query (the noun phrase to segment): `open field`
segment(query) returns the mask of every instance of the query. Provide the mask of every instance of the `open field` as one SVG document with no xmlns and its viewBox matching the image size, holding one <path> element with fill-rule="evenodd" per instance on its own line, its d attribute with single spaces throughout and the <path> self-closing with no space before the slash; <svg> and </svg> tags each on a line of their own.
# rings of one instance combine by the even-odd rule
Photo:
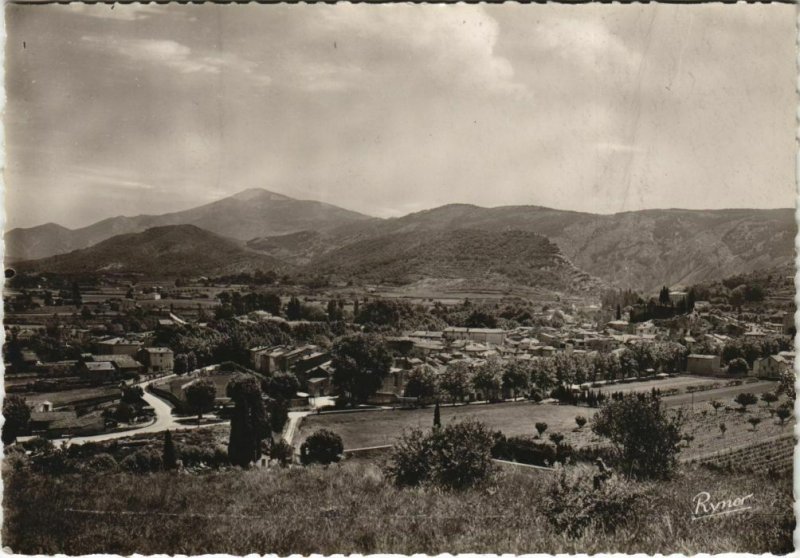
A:
<svg viewBox="0 0 800 558">
<path fill-rule="evenodd" d="M 420 409 L 371 411 L 344 413 L 330 413 L 306 416 L 296 439 L 298 444 L 314 431 L 323 428 L 331 429 L 342 437 L 346 449 L 351 449 L 393 444 L 403 431 L 414 428 L 430 428 L 433 420 L 433 408 Z M 525 401 L 512 403 L 478 404 L 441 407 L 441 418 L 443 425 L 452 420 L 459 421 L 469 417 L 487 424 L 490 428 L 501 431 L 507 435 L 531 435 L 536 433 L 534 423 L 545 422 L 549 425 L 547 433 L 558 432 L 566 434 L 576 429 L 575 416 L 580 414 L 590 418 L 595 409 L 563 405 L 540 405 Z M 568 438 L 571 444 L 590 441 L 591 436 L 587 426 L 582 431 L 573 433 Z"/>
<path fill-rule="evenodd" d="M 498 468 L 490 480 L 466 491 L 454 492 L 423 488 L 397 489 L 385 480 L 379 466 L 361 461 L 326 467 L 210 471 L 202 475 L 161 473 L 142 475 L 119 473 L 90 473 L 50 477 L 12 468 L 5 459 L 3 477 L 5 483 L 3 543 L 17 553 L 78 555 L 90 553 L 199 555 L 209 553 L 249 554 L 420 553 L 567 553 L 584 552 L 673 553 L 772 552 L 778 555 L 792 551 L 792 489 L 790 476 L 771 479 L 756 475 L 727 475 L 689 467 L 671 481 L 636 485 L 644 495 L 633 504 L 633 519 L 610 534 L 590 528 L 579 538 L 570 538 L 549 523 L 542 506 L 550 475 L 512 467 Z M 692 522 L 692 497 L 703 490 L 721 499 L 754 494 L 753 511 Z"/>
<path fill-rule="evenodd" d="M 731 407 L 739 407 L 732 401 L 736 394 L 742 392 L 759 393 L 775 389 L 775 382 L 761 382 L 695 393 L 693 406 L 690 393 L 663 398 L 664 404 L 671 408 L 681 408 L 686 414 L 687 422 L 683 430 L 694 438 L 681 455 L 687 457 L 695 457 L 719 451 L 729 447 L 750 445 L 766 437 L 784 435 L 791 432 L 793 418 L 781 427 L 776 418 L 772 418 L 763 403 L 751 407 L 747 413 L 722 409 L 715 414 L 708 401 L 715 399 Z M 553 432 L 564 433 L 566 442 L 575 447 L 605 443 L 593 434 L 589 425 L 578 430 L 574 418 L 580 414 L 590 419 L 597 410 L 583 406 L 559 405 L 541 405 L 526 401 L 490 404 L 477 404 L 441 407 L 442 422 L 471 418 L 483 422 L 493 429 L 502 431 L 506 435 L 535 435 L 535 422 L 546 422 L 548 426 L 545 436 Z M 326 427 L 342 436 L 345 450 L 394 444 L 406 429 L 431 427 L 433 418 L 433 408 L 368 411 L 311 415 L 303 419 L 294 443 L 299 446 L 306 437 L 316 430 Z M 630 391 L 651 391 L 651 381 L 624 385 Z M 755 431 L 747 421 L 755 415 L 762 420 Z M 727 430 L 723 438 L 719 428 L 720 422 L 725 422 Z"/>
<path fill-rule="evenodd" d="M 50 401 L 54 407 L 59 407 L 77 404 L 83 401 L 88 401 L 97 398 L 109 397 L 113 395 L 119 396 L 121 392 L 118 387 L 109 387 L 98 387 L 46 392 L 32 392 L 19 394 L 30 404 L 37 404 L 46 401 Z"/>
</svg>

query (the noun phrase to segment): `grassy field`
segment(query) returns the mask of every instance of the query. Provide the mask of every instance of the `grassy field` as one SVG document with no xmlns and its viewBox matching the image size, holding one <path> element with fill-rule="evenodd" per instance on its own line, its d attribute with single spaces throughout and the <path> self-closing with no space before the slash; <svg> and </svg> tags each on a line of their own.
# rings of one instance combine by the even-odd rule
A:
<svg viewBox="0 0 800 558">
<path fill-rule="evenodd" d="M 46 401 L 50 401 L 56 407 L 66 406 L 76 404 L 82 401 L 91 400 L 100 397 L 115 395 L 119 396 L 121 392 L 118 387 L 95 387 L 93 388 L 87 388 L 47 392 L 33 392 L 20 394 L 30 404 L 36 404 Z"/>
<path fill-rule="evenodd" d="M 610 386 L 608 391 L 633 391 L 648 392 L 655 386 L 665 389 L 721 383 L 720 389 L 697 392 L 693 395 L 684 393 L 663 399 L 666 406 L 685 411 L 687 419 L 685 432 L 695 437 L 685 454 L 693 457 L 717 451 L 733 444 L 746 445 L 767 436 L 777 436 L 791 432 L 791 418 L 784 427 L 779 425 L 777 419 L 772 418 L 763 403 L 745 413 L 721 410 L 716 415 L 707 401 L 715 399 L 728 406 L 737 407 L 732 398 L 739 392 L 763 393 L 775 389 L 775 382 L 761 382 L 726 388 L 722 381 L 696 377 L 677 377 L 667 379 Z M 441 421 L 462 420 L 468 417 L 483 422 L 493 429 L 502 431 L 506 436 L 535 435 L 535 423 L 544 422 L 549 425 L 544 437 L 555 431 L 563 434 L 567 443 L 575 447 L 604 443 L 601 439 L 593 435 L 589 426 L 578 429 L 574 419 L 579 414 L 589 419 L 597 410 L 583 406 L 555 405 L 541 405 L 525 401 L 490 404 L 477 404 L 441 407 Z M 306 437 L 318 429 L 325 428 L 332 430 L 342 437 L 346 449 L 353 449 L 393 444 L 404 431 L 414 428 L 430 428 L 433 420 L 433 408 L 367 411 L 346 413 L 328 413 L 304 417 L 294 443 L 299 446 Z M 747 421 L 753 415 L 761 418 L 762 422 L 755 431 Z M 719 422 L 725 422 L 727 428 L 724 438 L 719 429 Z"/>
<path fill-rule="evenodd" d="M 761 552 L 786 553 L 792 550 L 793 525 L 791 479 L 722 474 L 688 468 L 672 481 L 639 485 L 645 496 L 635 504 L 633 519 L 610 535 L 590 527 L 580 538 L 572 539 L 549 523 L 540 504 L 551 478 L 542 473 L 511 467 L 499 469 L 482 485 L 457 493 L 425 488 L 397 489 L 385 480 L 379 466 L 368 462 L 348 462 L 328 467 L 248 470 L 228 469 L 200 475 L 161 473 L 140 476 L 122 473 L 91 474 L 48 477 L 9 466 L 4 462 L 4 507 L 3 544 L 15 552 L 28 554 L 155 553 L 195 555 L 210 553 L 248 554 L 421 553 L 590 553 L 607 552 L 682 553 Z M 752 511 L 692 522 L 692 497 L 703 490 L 721 499 L 754 494 Z"/>
<path fill-rule="evenodd" d="M 510 403 L 441 406 L 441 418 L 443 425 L 453 420 L 459 421 L 468 417 L 483 422 L 492 429 L 501 431 L 507 435 L 531 435 L 536 433 L 535 422 L 546 422 L 548 427 L 547 433 L 560 432 L 568 436 L 570 443 L 577 444 L 590 441 L 592 437 L 587 426 L 581 431 L 576 431 L 575 415 L 590 417 L 596 410 L 584 407 L 553 405 L 539 405 L 527 401 Z M 295 439 L 297 445 L 317 429 L 326 428 L 337 432 L 342 438 L 346 449 L 352 449 L 392 444 L 406 430 L 414 428 L 431 428 L 433 419 L 433 408 L 426 408 L 309 415 L 303 421 L 299 432 Z"/>
</svg>

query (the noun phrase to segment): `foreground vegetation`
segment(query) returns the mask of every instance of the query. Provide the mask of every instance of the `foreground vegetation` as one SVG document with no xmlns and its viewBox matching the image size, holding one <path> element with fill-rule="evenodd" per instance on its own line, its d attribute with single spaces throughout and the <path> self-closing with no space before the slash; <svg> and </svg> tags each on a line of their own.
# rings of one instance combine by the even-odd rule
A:
<svg viewBox="0 0 800 558">
<path fill-rule="evenodd" d="M 496 467 L 488 479 L 471 488 L 455 492 L 427 486 L 400 489 L 383 477 L 383 467 L 371 462 L 348 461 L 326 467 L 252 469 L 245 471 L 234 468 L 199 474 L 164 472 L 141 475 L 120 472 L 88 473 L 48 477 L 24 468 L 14 470 L 13 461 L 4 463 L 4 544 L 20 554 L 159 553 L 194 555 L 213 552 L 240 555 L 271 552 L 281 554 L 398 552 L 403 553 L 480 552 L 507 553 L 644 552 L 648 553 L 791 552 L 793 525 L 791 479 L 716 473 L 702 469 L 683 469 L 670 481 L 635 483 L 636 497 L 628 522 L 609 533 L 591 524 L 576 538 L 553 524 L 545 511 L 553 473 Z M 692 521 L 692 497 L 703 490 L 721 499 L 754 494 L 753 511 Z"/>
</svg>

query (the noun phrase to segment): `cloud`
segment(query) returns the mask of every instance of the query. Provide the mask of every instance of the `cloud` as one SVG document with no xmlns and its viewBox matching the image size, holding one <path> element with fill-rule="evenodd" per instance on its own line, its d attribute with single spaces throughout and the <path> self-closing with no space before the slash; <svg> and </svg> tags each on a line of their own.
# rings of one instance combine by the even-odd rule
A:
<svg viewBox="0 0 800 558">
<path fill-rule="evenodd" d="M 229 53 L 216 53 L 212 55 L 200 55 L 184 44 L 169 39 L 152 39 L 126 38 L 115 36 L 100 37 L 84 35 L 81 40 L 89 44 L 94 45 L 134 61 L 149 65 L 162 65 L 183 74 L 218 74 L 227 69 L 235 70 L 252 77 L 256 81 L 264 86 L 272 81 L 269 76 L 258 74 L 256 70 L 256 64 Z"/>
<path fill-rule="evenodd" d="M 318 16 L 310 24 L 310 32 L 314 37 L 329 36 L 331 43 L 338 38 L 341 43 L 355 43 L 356 57 L 362 62 L 356 65 L 366 72 L 345 73 L 343 79 L 357 80 L 371 75 L 379 79 L 386 78 L 387 69 L 391 69 L 391 77 L 397 77 L 404 68 L 411 68 L 410 72 L 401 76 L 409 81 L 441 83 L 467 90 L 504 93 L 521 91 L 524 87 L 514 79 L 514 70 L 510 61 L 495 53 L 499 32 L 498 22 L 481 7 L 457 5 L 431 5 L 424 9 L 411 5 L 378 5 L 366 7 L 349 4 L 338 4 L 334 6 L 319 6 Z"/>
<path fill-rule="evenodd" d="M 640 62 L 641 55 L 633 51 L 600 20 L 582 20 L 575 18 L 552 18 L 544 22 L 536 25 L 531 31 L 535 46 L 551 56 L 594 73 L 605 73 L 611 68 L 616 68 L 617 71 L 628 72 Z"/>
<path fill-rule="evenodd" d="M 82 167 L 74 167 L 68 171 L 68 174 L 84 184 L 101 186 L 108 188 L 143 191 L 144 190 L 152 190 L 156 187 L 153 184 L 139 181 L 122 175 L 118 172 L 101 169 Z"/>
<path fill-rule="evenodd" d="M 123 4 L 111 4 L 111 5 L 99 3 L 95 4 L 73 3 L 65 7 L 73 14 L 96 18 L 120 21 L 137 21 L 150 18 L 155 15 L 163 16 L 167 12 L 161 6 L 137 3 Z"/>
</svg>

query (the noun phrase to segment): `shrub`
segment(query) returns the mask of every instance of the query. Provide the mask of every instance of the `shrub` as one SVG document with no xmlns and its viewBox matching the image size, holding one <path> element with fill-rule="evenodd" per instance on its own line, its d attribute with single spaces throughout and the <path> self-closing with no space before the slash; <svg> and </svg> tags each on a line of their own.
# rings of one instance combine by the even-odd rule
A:
<svg viewBox="0 0 800 558">
<path fill-rule="evenodd" d="M 575 421 L 579 429 L 583 428 L 583 427 L 587 422 L 587 420 L 585 416 L 581 415 L 578 415 L 575 417 Z"/>
<path fill-rule="evenodd" d="M 644 498 L 636 484 L 623 482 L 617 477 L 613 476 L 596 488 L 594 486 L 594 476 L 591 469 L 587 466 L 576 467 L 569 470 L 559 466 L 547 489 L 542 502 L 542 511 L 550 523 L 558 530 L 573 538 L 580 537 L 591 524 L 602 533 L 609 533 L 622 526 L 636 514 L 634 505 Z"/>
<path fill-rule="evenodd" d="M 115 458 L 111 454 L 105 453 L 99 453 L 89 458 L 85 463 L 85 468 L 92 472 L 113 471 L 118 468 L 118 464 Z"/>
<path fill-rule="evenodd" d="M 474 485 L 488 476 L 491 470 L 491 459 L 495 438 L 482 423 L 470 420 L 459 423 L 449 424 L 443 428 L 438 428 L 426 433 L 416 429 L 406 433 L 395 447 L 387 471 L 388 476 L 401 486 L 416 485 L 426 482 L 449 489 L 459 489 Z"/>
<path fill-rule="evenodd" d="M 158 451 L 152 449 L 144 448 L 138 450 L 124 458 L 120 464 L 122 468 L 130 472 L 141 473 L 155 472 L 161 470 L 162 466 L 162 458 Z"/>
<path fill-rule="evenodd" d="M 281 439 L 281 440 L 273 444 L 270 450 L 270 457 L 279 461 L 282 466 L 286 466 L 292 461 L 294 453 L 292 446 L 288 444 L 285 440 Z"/>
<path fill-rule="evenodd" d="M 300 448 L 301 462 L 305 465 L 314 463 L 318 463 L 326 465 L 332 463 L 340 461 L 343 450 L 343 443 L 341 438 L 338 434 L 326 429 L 322 429 L 310 435 L 303 443 Z"/>
<path fill-rule="evenodd" d="M 562 445 L 558 450 L 548 443 L 523 437 L 514 437 L 506 438 L 500 434 L 494 437 L 495 442 L 491 452 L 493 457 L 533 465 L 546 467 L 551 466 L 557 462 L 562 462 L 571 456 L 571 448 Z"/>
<path fill-rule="evenodd" d="M 548 427 L 547 423 L 543 422 L 538 422 L 534 424 L 539 436 L 542 436 L 545 431 L 546 431 Z"/>
<path fill-rule="evenodd" d="M 747 406 L 756 404 L 757 400 L 756 396 L 752 393 L 746 392 L 742 392 L 735 397 L 734 402 L 740 405 L 743 412 L 746 411 Z"/>
</svg>

